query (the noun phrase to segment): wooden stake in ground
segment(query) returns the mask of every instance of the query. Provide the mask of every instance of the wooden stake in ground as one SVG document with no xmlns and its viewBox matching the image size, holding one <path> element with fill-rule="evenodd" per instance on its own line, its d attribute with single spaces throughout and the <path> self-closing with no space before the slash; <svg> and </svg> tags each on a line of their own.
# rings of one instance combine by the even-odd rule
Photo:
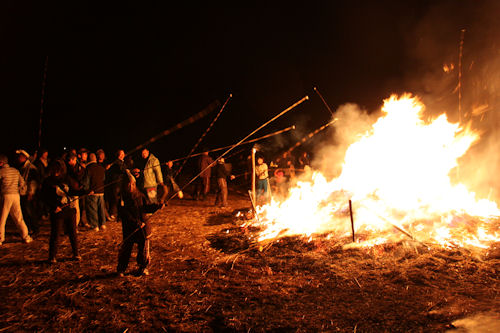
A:
<svg viewBox="0 0 500 333">
<path fill-rule="evenodd" d="M 253 198 L 253 196 L 250 190 L 248 192 L 250 197 L 251 203 L 255 213 L 255 216 L 260 223 L 260 219 L 258 213 L 257 214 L 256 204 Z"/>
<path fill-rule="evenodd" d="M 255 161 L 255 157 L 256 149 L 254 148 L 252 148 L 251 158 L 252 162 L 252 190 L 251 194 L 253 202 L 256 202 L 256 174 Z"/>
<path fill-rule="evenodd" d="M 352 206 L 352 202 L 353 201 L 349 200 L 349 206 L 350 216 L 352 232 L 352 242 L 355 242 L 355 233 L 354 224 L 353 215 Z"/>
</svg>

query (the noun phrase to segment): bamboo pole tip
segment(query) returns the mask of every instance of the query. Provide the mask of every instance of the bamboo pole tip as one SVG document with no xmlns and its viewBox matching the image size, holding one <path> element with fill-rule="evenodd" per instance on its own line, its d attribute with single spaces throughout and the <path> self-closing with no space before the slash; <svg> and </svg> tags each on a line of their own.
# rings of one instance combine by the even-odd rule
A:
<svg viewBox="0 0 500 333">
<path fill-rule="evenodd" d="M 317 87 L 313 87 L 313 90 L 317 91 Z"/>
<path fill-rule="evenodd" d="M 309 96 L 307 94 L 305 97 L 305 100 L 309 100 Z"/>
<path fill-rule="evenodd" d="M 229 95 L 229 97 L 232 97 L 233 96 L 231 92 Z"/>
<path fill-rule="evenodd" d="M 292 125 L 292 130 L 295 130 L 296 128 L 296 126 L 294 125 Z"/>
</svg>

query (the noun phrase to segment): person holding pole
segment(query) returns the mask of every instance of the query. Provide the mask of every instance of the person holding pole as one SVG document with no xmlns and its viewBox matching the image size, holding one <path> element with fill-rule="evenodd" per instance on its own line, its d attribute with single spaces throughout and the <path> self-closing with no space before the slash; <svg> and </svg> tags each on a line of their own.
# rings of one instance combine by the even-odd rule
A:
<svg viewBox="0 0 500 333">
<path fill-rule="evenodd" d="M 82 260 L 79 254 L 76 227 L 76 209 L 71 206 L 71 198 L 73 194 L 65 179 L 62 164 L 57 161 L 53 161 L 48 167 L 50 176 L 43 183 L 41 192 L 42 198 L 49 209 L 50 213 L 51 229 L 49 245 L 49 263 L 53 264 L 57 262 L 56 258 L 60 232 L 63 227 L 70 240 L 74 260 Z"/>
<path fill-rule="evenodd" d="M 120 247 L 117 268 L 117 272 L 120 276 L 124 275 L 129 263 L 134 244 L 138 243 L 136 259 L 139 267 L 138 275 L 149 275 L 147 268 L 150 261 L 150 242 L 151 230 L 149 222 L 146 218 L 143 210 L 145 197 L 138 189 L 136 185 L 136 179 L 128 171 L 121 182 L 121 205 L 119 206 L 118 213 L 122 223 L 123 240 Z"/>
<path fill-rule="evenodd" d="M 231 175 L 225 163 L 224 158 L 220 158 L 217 162 L 217 164 L 214 171 L 216 176 L 217 182 L 218 187 L 216 197 L 215 206 L 227 207 L 228 188 L 227 185 L 227 177 L 230 177 L 231 180 L 235 178 L 235 176 Z"/>
</svg>

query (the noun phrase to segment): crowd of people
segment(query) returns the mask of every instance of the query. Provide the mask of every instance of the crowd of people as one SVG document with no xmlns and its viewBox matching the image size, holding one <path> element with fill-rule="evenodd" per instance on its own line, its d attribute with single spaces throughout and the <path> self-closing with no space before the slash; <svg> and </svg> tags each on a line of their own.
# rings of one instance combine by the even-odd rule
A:
<svg viewBox="0 0 500 333">
<path fill-rule="evenodd" d="M 150 256 L 149 251 L 150 226 L 145 216 L 164 206 L 171 197 L 176 196 L 181 199 L 185 196 L 176 182 L 172 162 L 160 163 L 159 159 L 146 148 L 141 149 L 140 157 L 134 160 L 121 149 L 116 152 L 114 157 L 108 161 L 105 152 L 101 149 L 91 152 L 83 148 L 66 150 L 59 156 L 50 159 L 48 150 L 40 150 L 33 156 L 24 150 L 17 150 L 11 166 L 6 155 L 0 154 L 0 184 L 2 209 L 0 224 L 0 247 L 5 240 L 5 225 L 9 216 L 16 226 L 23 241 L 28 244 L 39 235 L 41 221 L 50 220 L 49 254 L 48 259 L 50 263 L 57 263 L 57 251 L 61 230 L 69 237 L 74 260 L 81 260 L 78 243 L 78 232 L 82 230 L 106 231 L 108 221 L 122 221 L 123 240 L 119 254 L 118 273 L 123 274 L 127 267 L 134 243 L 138 244 L 137 260 L 140 274 L 146 274 Z M 309 158 L 306 152 L 296 162 L 290 153 L 284 153 L 281 157 L 267 165 L 262 155 L 258 157 L 255 170 L 257 179 L 257 196 L 260 203 L 268 201 L 271 189 L 279 196 L 284 196 L 291 181 L 295 176 L 295 171 L 309 167 Z M 215 162 L 206 151 L 198 160 L 197 167 L 200 176 L 194 184 L 193 200 L 206 200 L 210 191 L 211 181 L 214 177 L 216 186 L 215 206 L 226 207 L 228 203 L 228 181 L 236 178 L 231 173 L 231 167 L 221 158 Z"/>
</svg>

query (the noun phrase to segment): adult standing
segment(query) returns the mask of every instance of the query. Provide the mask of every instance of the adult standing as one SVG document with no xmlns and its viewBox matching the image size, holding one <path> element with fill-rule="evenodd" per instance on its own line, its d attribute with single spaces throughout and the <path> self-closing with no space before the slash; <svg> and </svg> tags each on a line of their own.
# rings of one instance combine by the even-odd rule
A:
<svg viewBox="0 0 500 333">
<path fill-rule="evenodd" d="M 224 158 L 220 158 L 217 163 L 214 171 L 217 182 L 217 187 L 218 185 L 216 196 L 215 206 L 227 207 L 228 190 L 227 181 L 227 177 L 234 179 L 234 175 L 231 175 L 225 162 Z"/>
<path fill-rule="evenodd" d="M 173 169 L 173 161 L 168 161 L 165 166 L 165 171 L 164 173 L 165 177 L 165 181 L 168 191 L 169 193 L 171 188 L 172 193 L 171 197 L 175 196 L 176 193 L 180 200 L 181 199 L 183 198 L 183 192 L 175 181 L 175 177 Z"/>
<path fill-rule="evenodd" d="M 10 214 L 16 224 L 17 227 L 20 232 L 22 238 L 25 243 L 30 243 L 32 240 L 28 233 L 28 229 L 24 221 L 20 203 L 20 194 L 24 194 L 26 191 L 26 185 L 18 170 L 9 166 L 8 159 L 5 155 L 0 155 L 0 189 L 2 201 L 2 209 L 0 217 L 0 245 L 5 241 L 5 226 L 7 218 Z"/>
<path fill-rule="evenodd" d="M 88 188 L 89 192 L 85 199 L 87 212 L 86 212 L 88 222 L 94 231 L 105 230 L 106 228 L 106 221 L 104 197 L 105 168 L 97 162 L 96 154 L 92 153 L 89 156 L 89 161 L 86 167 L 86 187 Z"/>
<path fill-rule="evenodd" d="M 110 220 L 112 221 L 116 220 L 119 201 L 120 201 L 120 192 L 121 182 L 123 181 L 123 177 L 126 176 L 126 169 L 124 160 L 125 156 L 124 150 L 118 150 L 116 154 L 116 160 L 112 163 L 107 171 L 106 175 L 107 187 L 106 193 L 108 198 L 108 204 L 109 206 L 108 211 L 110 215 Z"/>
<path fill-rule="evenodd" d="M 65 181 L 62 164 L 57 161 L 53 161 L 49 166 L 49 176 L 43 183 L 41 192 L 43 200 L 49 209 L 50 213 L 51 229 L 49 245 L 49 262 L 52 263 L 58 262 L 56 258 L 59 238 L 62 228 L 68 236 L 72 247 L 73 257 L 76 260 L 80 260 L 76 230 L 76 209 L 71 206 L 71 189 Z"/>
<path fill-rule="evenodd" d="M 29 231 L 33 235 L 37 235 L 39 231 L 39 219 L 40 217 L 38 201 L 38 195 L 40 183 L 40 176 L 36 167 L 30 160 L 30 155 L 24 150 L 16 150 L 17 155 L 18 169 L 26 185 L 27 190 L 25 194 L 20 197 L 23 216 Z"/>
<path fill-rule="evenodd" d="M 71 152 L 67 156 L 67 165 L 66 182 L 69 187 L 72 194 L 71 199 L 71 207 L 75 208 L 76 214 L 76 218 L 75 225 L 78 226 L 80 222 L 81 217 L 80 212 L 79 196 L 85 194 L 84 188 L 84 184 L 85 170 L 77 161 L 77 155 Z"/>
<path fill-rule="evenodd" d="M 40 182 L 40 190 L 43 182 L 48 176 L 49 154 L 47 149 L 41 149 L 37 154 L 37 158 L 34 162 L 34 164 L 37 168 L 39 176 Z M 48 211 L 43 202 L 44 201 L 38 200 L 39 217 L 42 219 L 46 219 L 48 216 Z"/>
<path fill-rule="evenodd" d="M 34 163 L 34 164 L 37 168 L 39 175 L 41 183 L 48 177 L 47 166 L 48 168 L 48 158 L 49 152 L 45 149 L 43 149 L 38 152 L 38 156 Z"/>
<path fill-rule="evenodd" d="M 89 151 L 85 148 L 80 148 L 77 154 L 78 159 L 77 160 L 78 165 L 82 168 L 85 169 L 88 162 L 88 155 Z M 82 221 L 86 224 L 89 224 L 87 216 L 86 204 L 86 200 L 79 200 L 80 221 Z"/>
<path fill-rule="evenodd" d="M 210 190 L 210 186 L 211 168 L 210 166 L 213 162 L 213 160 L 209 155 L 207 151 L 204 151 L 199 160 L 198 166 L 201 173 L 200 176 L 202 189 L 201 187 L 201 199 L 204 200 L 208 194 Z M 199 196 L 199 192 L 198 195 L 196 196 Z"/>
<path fill-rule="evenodd" d="M 155 204 L 164 205 L 164 199 L 166 196 L 166 191 L 163 191 L 164 195 L 158 199 L 158 186 L 164 186 L 163 179 L 160 162 L 147 148 L 144 148 L 141 153 L 142 159 L 141 167 L 143 167 L 142 171 L 143 173 L 143 187 L 147 198 L 148 204 L 157 205 Z"/>
</svg>

